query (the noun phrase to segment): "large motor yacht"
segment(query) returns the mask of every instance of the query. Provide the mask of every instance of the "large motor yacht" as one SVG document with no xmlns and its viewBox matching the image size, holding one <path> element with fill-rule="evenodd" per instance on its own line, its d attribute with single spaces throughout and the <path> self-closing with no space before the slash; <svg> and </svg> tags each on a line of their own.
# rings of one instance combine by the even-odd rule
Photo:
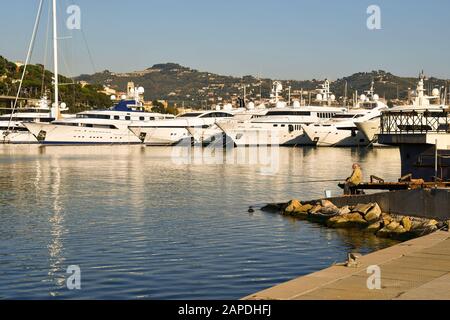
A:
<svg viewBox="0 0 450 320">
<path fill-rule="evenodd" d="M 36 138 L 39 143 L 44 144 L 62 145 L 81 144 L 140 144 L 141 140 L 129 130 L 129 126 L 136 124 L 141 125 L 164 119 L 173 119 L 175 116 L 147 112 L 143 111 L 141 104 L 135 100 L 123 100 L 110 110 L 95 110 L 78 113 L 75 118 L 56 120 L 51 123 L 24 123 L 24 125 Z"/>
<path fill-rule="evenodd" d="M 314 142 L 303 133 L 302 125 L 315 123 L 321 120 L 329 119 L 335 115 L 343 113 L 346 109 L 338 107 L 333 107 L 329 105 L 334 98 L 329 89 L 329 82 L 326 81 L 316 99 L 321 102 L 328 102 L 328 106 L 302 106 L 299 101 L 294 101 L 293 106 L 288 106 L 285 102 L 278 100 L 278 94 L 282 89 L 281 85 L 277 82 L 274 86 L 275 107 L 268 110 L 265 115 L 244 121 L 234 121 L 220 122 L 217 124 L 223 131 L 228 139 L 230 139 L 235 146 L 263 146 L 274 145 L 289 146 L 310 145 Z"/>
<path fill-rule="evenodd" d="M 379 119 L 381 112 L 388 109 L 387 105 L 380 100 L 378 95 L 374 93 L 373 82 L 370 90 L 366 91 L 367 95 L 362 94 L 356 108 L 351 109 L 342 114 L 338 114 L 326 121 L 321 121 L 317 123 L 309 125 L 304 125 L 303 129 L 306 135 L 313 141 L 315 145 L 323 147 L 343 147 L 366 146 L 371 142 L 356 126 L 356 122 L 362 122 L 369 121 L 373 119 Z"/>
<path fill-rule="evenodd" d="M 423 74 L 421 74 L 416 89 L 416 96 L 411 105 L 401 106 L 396 106 L 388 110 L 395 112 L 410 112 L 441 111 L 447 109 L 445 103 L 446 95 L 441 93 L 437 88 L 433 89 L 431 97 L 425 94 L 424 82 L 425 78 Z M 365 138 L 378 146 L 377 137 L 381 130 L 381 117 L 377 117 L 372 119 L 366 120 L 360 119 L 362 120 L 354 121 L 359 131 L 362 132 Z M 444 103 L 432 104 L 432 100 L 444 100 Z"/>
<path fill-rule="evenodd" d="M 186 113 L 178 116 L 174 119 L 158 121 L 152 121 L 151 123 L 139 124 L 134 124 L 130 125 L 130 132 L 134 133 L 136 137 L 139 137 L 140 141 L 144 143 L 148 146 L 162 146 L 175 145 L 185 141 L 189 141 L 189 144 L 193 138 L 189 130 L 202 129 L 206 129 L 210 128 L 220 121 L 226 119 L 231 119 L 234 115 L 232 112 L 216 110 L 217 111 L 195 111 Z"/>
<path fill-rule="evenodd" d="M 48 123 L 54 121 L 55 117 L 51 115 L 48 98 L 45 94 L 40 100 L 37 106 L 32 106 L 11 114 L 7 114 L 0 116 L 0 143 L 19 144 L 36 144 L 39 142 L 34 135 L 25 127 L 24 123 Z M 63 119 L 74 117 L 74 115 L 66 114 L 60 114 Z M 67 109 L 61 108 L 61 111 L 67 111 Z"/>
</svg>

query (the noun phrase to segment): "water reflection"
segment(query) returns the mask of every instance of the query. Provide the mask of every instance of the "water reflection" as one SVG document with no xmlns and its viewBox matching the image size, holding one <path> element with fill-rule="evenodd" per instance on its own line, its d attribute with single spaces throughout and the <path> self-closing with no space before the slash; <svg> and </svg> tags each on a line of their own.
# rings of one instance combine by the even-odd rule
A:
<svg viewBox="0 0 450 320">
<path fill-rule="evenodd" d="M 342 178 L 348 176 L 352 162 L 361 162 L 366 176 L 373 174 L 389 180 L 398 179 L 400 168 L 398 151 L 394 149 L 378 150 L 349 149 L 281 148 L 277 150 L 278 170 L 270 174 L 264 173 L 267 163 L 237 162 L 237 149 L 224 154 L 225 163 L 206 163 L 200 162 L 174 163 L 172 148 L 147 148 L 139 146 L 89 147 L 0 146 L 0 288 L 0 297 L 11 298 L 69 298 L 132 299 L 141 297 L 153 299 L 203 299 L 208 298 L 235 299 L 297 276 L 318 270 L 338 261 L 343 261 L 349 251 L 367 252 L 388 246 L 391 242 L 348 230 L 330 230 L 309 222 L 294 220 L 257 211 L 251 215 L 247 213 L 248 206 L 297 198 L 302 200 L 323 197 L 323 190 L 330 189 L 335 194 L 342 192 L 334 183 L 300 184 L 304 181 Z M 65 287 L 66 269 L 69 264 L 80 265 L 82 272 L 82 290 L 70 293 Z"/>
<path fill-rule="evenodd" d="M 64 210 L 61 198 L 61 170 L 59 160 L 57 157 L 52 157 L 49 164 L 50 168 L 50 185 L 51 189 L 50 193 L 52 201 L 52 212 L 49 213 L 49 221 L 51 236 L 51 241 L 48 246 L 49 256 L 49 270 L 48 274 L 50 281 L 54 282 L 58 289 L 64 286 L 65 282 L 64 271 L 63 271 L 65 260 L 66 260 L 63 254 L 64 249 L 63 244 L 63 235 L 69 231 L 64 228 Z M 50 295 L 56 296 L 58 292 L 50 292 Z"/>
</svg>

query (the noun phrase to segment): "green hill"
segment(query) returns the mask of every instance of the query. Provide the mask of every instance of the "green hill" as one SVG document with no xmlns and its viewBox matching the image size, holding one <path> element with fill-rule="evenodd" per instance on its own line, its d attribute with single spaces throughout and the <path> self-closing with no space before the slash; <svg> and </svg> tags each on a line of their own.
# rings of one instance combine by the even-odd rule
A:
<svg viewBox="0 0 450 320">
<path fill-rule="evenodd" d="M 76 113 L 87 109 L 98 108 L 103 108 L 111 106 L 111 102 L 108 96 L 97 91 L 102 89 L 104 86 L 95 84 L 83 87 L 70 78 L 61 75 L 59 76 L 60 86 L 60 97 L 61 101 L 65 102 L 69 108 L 70 112 Z M 43 92 L 47 90 L 53 96 L 53 90 L 52 81 L 54 74 L 48 70 L 44 71 L 43 65 L 28 65 L 20 96 L 30 98 L 40 98 Z M 15 96 L 17 92 L 21 76 L 23 71 L 23 67 L 18 68 L 15 64 L 0 56 L 0 95 Z"/>
<path fill-rule="evenodd" d="M 146 100 L 165 99 L 171 104 L 197 106 L 203 106 L 230 100 L 234 97 L 243 95 L 242 87 L 244 83 L 247 87 L 248 98 L 258 99 L 260 91 L 263 97 L 269 97 L 272 83 L 272 79 L 258 79 L 252 76 L 247 76 L 240 78 L 198 71 L 173 63 L 157 64 L 145 70 L 127 73 L 115 73 L 107 70 L 103 72 L 90 75 L 81 75 L 75 79 L 91 83 L 105 85 L 123 91 L 129 81 L 133 81 L 136 85 L 143 86 L 146 90 L 145 96 Z M 331 89 L 337 97 L 344 97 L 345 83 L 347 83 L 348 96 L 350 99 L 355 89 L 360 94 L 369 89 L 373 79 L 375 81 L 375 92 L 389 100 L 394 99 L 406 99 L 408 95 L 408 88 L 414 90 L 417 84 L 417 77 L 408 78 L 396 76 L 388 72 L 380 71 L 362 72 L 331 82 Z M 293 93 L 303 90 L 315 90 L 323 83 L 323 79 L 319 80 L 314 80 L 300 81 L 286 80 L 282 82 L 285 87 L 290 86 Z M 426 84 L 429 88 L 446 85 L 447 81 L 434 78 L 430 78 Z M 287 97 L 287 91 L 283 94 Z"/>
</svg>

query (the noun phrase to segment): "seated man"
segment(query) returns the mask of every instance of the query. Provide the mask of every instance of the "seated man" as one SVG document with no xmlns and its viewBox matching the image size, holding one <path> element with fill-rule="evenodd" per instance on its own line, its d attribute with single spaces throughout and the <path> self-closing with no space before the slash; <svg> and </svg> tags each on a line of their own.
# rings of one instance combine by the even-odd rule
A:
<svg viewBox="0 0 450 320">
<path fill-rule="evenodd" d="M 351 176 L 346 180 L 344 187 L 344 193 L 345 195 L 349 195 L 354 194 L 354 188 L 358 186 L 358 185 L 362 183 L 363 176 L 362 171 L 360 165 L 355 163 L 352 167 L 353 168 L 353 172 Z"/>
</svg>

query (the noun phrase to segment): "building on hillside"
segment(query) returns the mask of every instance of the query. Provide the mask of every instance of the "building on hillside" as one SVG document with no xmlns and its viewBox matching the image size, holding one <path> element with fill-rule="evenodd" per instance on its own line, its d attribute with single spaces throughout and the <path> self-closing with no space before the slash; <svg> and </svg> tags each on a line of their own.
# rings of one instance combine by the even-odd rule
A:
<svg viewBox="0 0 450 320">
<path fill-rule="evenodd" d="M 109 96 L 113 96 L 113 95 L 117 97 L 117 90 L 114 89 L 108 86 L 104 86 L 102 91 L 100 91 L 100 92 L 105 94 Z"/>
<path fill-rule="evenodd" d="M 87 87 L 85 86 L 89 85 L 89 82 L 85 81 L 79 81 L 78 83 L 80 84 L 82 88 Z"/>
<path fill-rule="evenodd" d="M 24 62 L 20 61 L 16 61 L 14 64 L 16 65 L 16 71 L 19 72 L 21 67 L 25 65 Z"/>
</svg>

